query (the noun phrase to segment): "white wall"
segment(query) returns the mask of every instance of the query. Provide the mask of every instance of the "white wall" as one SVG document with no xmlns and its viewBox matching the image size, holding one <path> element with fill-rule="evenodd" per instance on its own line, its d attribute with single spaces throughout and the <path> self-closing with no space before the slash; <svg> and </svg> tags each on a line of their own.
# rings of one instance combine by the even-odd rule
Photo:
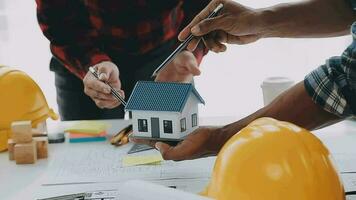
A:
<svg viewBox="0 0 356 200">
<path fill-rule="evenodd" d="M 44 92 L 45 95 L 50 106 L 57 110 L 54 82 L 54 76 L 49 71 L 48 65 L 51 55 L 49 51 L 49 44 L 45 37 L 43 36 L 37 23 L 35 0 L 0 0 L 0 16 L 2 15 L 6 16 L 7 22 L 7 28 L 6 33 L 3 33 L 3 40 L 0 39 L 0 64 L 11 66 L 13 66 L 26 72 L 38 83 Z"/>
<path fill-rule="evenodd" d="M 200 116 L 245 116 L 255 111 L 263 105 L 262 91 L 260 85 L 265 78 L 271 76 L 288 76 L 296 81 L 301 81 L 307 73 L 324 63 L 327 58 L 337 55 L 341 55 L 342 51 L 351 43 L 351 36 L 344 37 L 321 39 L 264 39 L 252 44 L 241 46 L 228 46 L 228 51 L 224 53 L 218 54 L 211 52 L 205 58 L 202 63 L 203 72 L 201 76 L 196 79 L 197 89 L 206 101 L 206 106 L 200 110 Z M 278 3 L 291 2 L 290 0 L 240 0 L 239 2 L 245 5 L 256 8 L 267 7 Z"/>
<path fill-rule="evenodd" d="M 350 41 L 349 37 L 326 39 L 267 39 L 253 44 L 242 46 L 229 46 L 227 52 L 223 54 L 208 53 L 202 64 L 203 73 L 196 81 L 197 89 L 206 101 L 206 106 L 200 110 L 200 116 L 206 116 L 247 115 L 262 106 L 262 96 L 260 84 L 265 77 L 279 75 L 291 77 L 297 81 L 302 80 L 303 76 L 324 62 L 326 58 L 335 55 L 339 55 Z M 43 90 L 50 105 L 56 109 L 56 104 L 53 74 L 49 72 L 48 67 L 50 55 L 47 41 L 41 33 L 36 21 L 34 0 L 0 0 L 0 18 L 5 15 L 8 23 L 6 31 L 0 31 L 0 63 L 17 67 L 30 74 L 37 82 Z M 240 0 L 241 3 L 254 7 L 265 7 L 280 2 L 290 2 L 285 0 Z"/>
</svg>

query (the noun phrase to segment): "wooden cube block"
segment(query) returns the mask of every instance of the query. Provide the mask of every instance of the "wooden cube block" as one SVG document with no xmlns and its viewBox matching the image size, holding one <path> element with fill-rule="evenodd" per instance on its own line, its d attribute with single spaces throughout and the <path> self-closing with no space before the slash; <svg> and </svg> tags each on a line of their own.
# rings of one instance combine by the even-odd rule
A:
<svg viewBox="0 0 356 200">
<path fill-rule="evenodd" d="M 27 143 L 32 141 L 32 132 L 31 121 L 16 121 L 11 124 L 12 132 L 12 139 L 13 139 L 15 143 Z"/>
<path fill-rule="evenodd" d="M 32 137 L 45 137 L 48 135 L 44 132 L 36 129 L 32 129 L 31 131 L 32 135 Z"/>
<path fill-rule="evenodd" d="M 36 143 L 37 159 L 47 158 L 48 156 L 48 138 L 46 137 L 35 137 L 33 138 Z"/>
<path fill-rule="evenodd" d="M 7 143 L 9 155 L 9 160 L 14 160 L 14 147 L 16 143 L 12 140 L 14 139 L 8 139 L 8 145 Z"/>
<path fill-rule="evenodd" d="M 35 163 L 37 159 L 36 143 L 33 139 L 30 143 L 16 144 L 14 148 L 14 155 L 16 162 L 16 164 L 31 164 Z"/>
</svg>

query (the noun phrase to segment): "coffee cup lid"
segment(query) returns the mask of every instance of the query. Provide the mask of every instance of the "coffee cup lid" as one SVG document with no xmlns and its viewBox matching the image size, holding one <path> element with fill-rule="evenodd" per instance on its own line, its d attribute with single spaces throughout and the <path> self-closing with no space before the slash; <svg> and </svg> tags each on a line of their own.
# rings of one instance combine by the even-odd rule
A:
<svg viewBox="0 0 356 200">
<path fill-rule="evenodd" d="M 290 85 L 294 84 L 294 81 L 291 79 L 287 77 L 269 77 L 267 78 L 263 81 L 262 86 L 273 86 L 282 85 L 280 84 L 285 85 Z"/>
</svg>

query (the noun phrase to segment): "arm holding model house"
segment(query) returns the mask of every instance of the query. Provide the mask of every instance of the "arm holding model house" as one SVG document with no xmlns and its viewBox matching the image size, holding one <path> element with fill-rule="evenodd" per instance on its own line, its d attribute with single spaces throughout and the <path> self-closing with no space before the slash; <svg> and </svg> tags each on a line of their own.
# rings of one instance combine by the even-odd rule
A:
<svg viewBox="0 0 356 200">
<path fill-rule="evenodd" d="M 210 155 L 216 155 L 222 147 L 230 138 L 255 119 L 263 117 L 270 117 L 293 123 L 310 130 L 317 129 L 337 122 L 356 114 L 356 65 L 354 52 L 356 49 L 356 23 L 352 28 L 353 43 L 345 50 L 342 56 L 330 58 L 327 62 L 306 76 L 304 80 L 282 94 L 269 104 L 252 114 L 238 121 L 222 127 L 202 127 L 187 136 L 187 138 L 176 146 L 171 146 L 161 142 L 139 140 L 136 142 L 144 142 L 156 147 L 161 153 L 164 158 L 170 160 L 177 160 L 192 159 Z M 351 8 L 351 2 L 346 1 L 319 1 L 317 0 L 300 3 L 279 5 L 268 9 L 275 10 L 274 15 L 281 13 L 280 20 L 286 19 L 286 22 L 280 22 L 281 26 L 276 27 L 278 34 L 266 34 L 275 37 L 316 37 L 335 36 L 345 34 L 355 17 L 355 15 Z M 240 35 L 238 34 L 242 29 L 235 29 L 238 31 L 234 33 L 233 24 L 239 24 L 240 28 L 244 24 L 252 24 L 248 17 L 243 19 L 239 17 L 242 12 L 235 11 L 231 14 L 222 15 L 216 19 L 227 19 L 231 27 L 227 29 L 223 29 L 225 27 L 215 28 L 212 26 L 211 30 L 219 29 L 224 31 L 226 37 L 216 43 L 212 42 L 210 47 L 218 51 L 225 48 L 218 42 L 241 43 L 246 43 L 255 41 L 261 37 L 258 25 L 253 25 L 249 28 L 254 31 L 247 31 Z M 225 9 L 233 8 L 249 10 L 245 15 L 250 15 L 252 11 L 240 5 L 230 1 L 213 1 L 207 8 L 198 15 L 188 27 L 181 32 L 180 37 L 184 39 L 184 37 L 195 24 L 199 23 L 205 13 L 214 8 L 214 4 L 224 2 Z M 315 22 L 321 21 L 316 28 L 304 22 L 308 19 Z M 298 14 L 297 10 L 310 8 L 310 10 L 302 15 Z M 314 3 L 320 6 L 316 15 L 313 7 Z M 290 26 L 290 23 L 299 23 L 304 26 Z M 323 20 L 319 17 L 327 14 L 330 16 Z M 257 18 L 253 22 L 266 20 Z M 216 24 L 216 26 L 223 24 L 223 20 Z M 189 48 L 194 49 L 194 41 Z M 204 25 L 214 23 L 205 21 Z M 330 10 L 331 6 L 336 6 L 335 9 Z M 255 13 L 251 16 L 262 16 Z M 205 30 L 203 29 L 200 23 L 200 30 Z M 311 19 L 307 17 L 313 15 Z M 339 13 L 340 9 L 344 11 Z"/>
</svg>

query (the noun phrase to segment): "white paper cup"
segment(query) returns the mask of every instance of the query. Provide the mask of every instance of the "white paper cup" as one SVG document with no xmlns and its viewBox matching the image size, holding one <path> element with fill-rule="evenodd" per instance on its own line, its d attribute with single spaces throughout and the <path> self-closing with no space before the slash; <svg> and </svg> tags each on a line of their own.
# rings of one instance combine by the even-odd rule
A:
<svg viewBox="0 0 356 200">
<path fill-rule="evenodd" d="M 264 104 L 265 106 L 272 102 L 275 98 L 283 92 L 288 89 L 294 85 L 294 81 L 291 79 L 287 77 L 267 77 L 263 82 L 261 86 L 263 94 L 263 98 Z"/>
</svg>

